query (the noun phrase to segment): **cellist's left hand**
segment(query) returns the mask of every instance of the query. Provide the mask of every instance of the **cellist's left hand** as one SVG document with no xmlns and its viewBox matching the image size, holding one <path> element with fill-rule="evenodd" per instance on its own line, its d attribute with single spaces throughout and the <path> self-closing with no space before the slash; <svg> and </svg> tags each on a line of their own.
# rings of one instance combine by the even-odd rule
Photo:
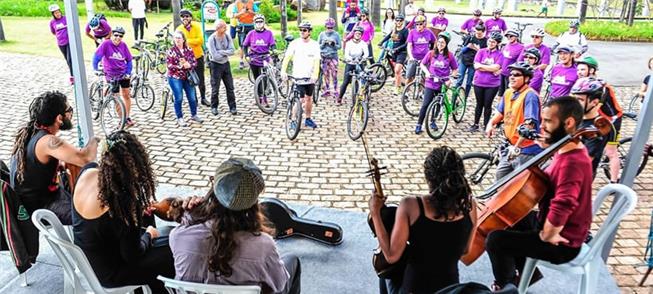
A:
<svg viewBox="0 0 653 294">
<path fill-rule="evenodd" d="M 384 204 L 386 199 L 381 197 L 376 191 L 374 191 L 368 202 L 371 214 L 376 214 L 380 213 L 380 211 Z"/>
</svg>

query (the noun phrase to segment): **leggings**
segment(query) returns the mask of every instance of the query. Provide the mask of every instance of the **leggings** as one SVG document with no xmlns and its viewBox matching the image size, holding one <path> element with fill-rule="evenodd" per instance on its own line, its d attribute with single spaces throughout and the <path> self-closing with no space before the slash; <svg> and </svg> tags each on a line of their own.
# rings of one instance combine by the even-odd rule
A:
<svg viewBox="0 0 653 294">
<path fill-rule="evenodd" d="M 64 57 L 69 68 L 69 72 L 71 77 L 73 76 L 72 64 L 72 60 L 71 55 L 69 44 L 65 44 L 67 45 L 63 45 L 59 46 L 59 48 Z"/>
<path fill-rule="evenodd" d="M 323 82 L 325 89 L 325 93 L 328 93 L 330 90 L 330 84 L 332 81 L 333 87 L 333 91 L 337 93 L 338 87 L 338 76 L 337 78 L 338 70 L 338 58 L 325 58 L 322 62 L 322 69 L 324 81 Z"/>
<path fill-rule="evenodd" d="M 421 107 L 420 110 L 417 123 L 418 126 L 422 126 L 423 123 L 429 106 L 433 100 L 435 96 L 441 92 L 441 89 L 435 89 L 425 88 L 424 93 L 424 99 Z"/>
<path fill-rule="evenodd" d="M 506 76 L 500 75 L 501 79 L 501 83 L 499 87 L 498 96 L 503 96 L 504 93 L 508 86 L 508 76 Z"/>
<path fill-rule="evenodd" d="M 352 80 L 352 76 L 349 73 L 353 71 L 355 72 L 356 70 L 356 65 L 350 64 L 346 64 L 345 66 L 344 73 L 344 77 L 343 82 L 340 87 L 340 91 L 339 95 L 338 100 L 341 101 L 343 96 L 344 96 L 347 89 Z"/>
<path fill-rule="evenodd" d="M 134 36 L 135 40 L 142 40 L 144 35 L 145 18 L 132 18 L 132 23 L 134 31 Z"/>
<path fill-rule="evenodd" d="M 476 99 L 476 104 L 474 120 L 474 125 L 479 125 L 481 114 L 484 114 L 483 126 L 487 126 L 491 116 L 492 110 L 492 104 L 495 97 L 499 89 L 498 87 L 486 87 L 474 86 L 474 91 Z"/>
</svg>

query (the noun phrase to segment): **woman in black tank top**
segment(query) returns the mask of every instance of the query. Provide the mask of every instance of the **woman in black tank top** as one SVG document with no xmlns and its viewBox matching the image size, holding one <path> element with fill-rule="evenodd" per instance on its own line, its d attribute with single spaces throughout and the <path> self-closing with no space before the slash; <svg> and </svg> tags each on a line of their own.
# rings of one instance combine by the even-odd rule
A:
<svg viewBox="0 0 653 294">
<path fill-rule="evenodd" d="M 449 285 L 459 283 L 458 268 L 458 260 L 468 249 L 472 231 L 476 218 L 476 207 L 471 197 L 471 190 L 465 177 L 464 166 L 461 158 L 453 149 L 445 146 L 432 149 L 426 159 L 424 165 L 424 173 L 430 191 L 427 196 L 403 198 L 395 215 L 395 223 L 391 237 L 385 229 L 380 212 L 384 199 L 375 196 L 370 199 L 370 208 L 378 241 L 385 257 L 391 263 L 395 263 L 404 255 L 408 259 L 402 276 L 380 281 L 381 293 L 433 293 Z"/>
</svg>

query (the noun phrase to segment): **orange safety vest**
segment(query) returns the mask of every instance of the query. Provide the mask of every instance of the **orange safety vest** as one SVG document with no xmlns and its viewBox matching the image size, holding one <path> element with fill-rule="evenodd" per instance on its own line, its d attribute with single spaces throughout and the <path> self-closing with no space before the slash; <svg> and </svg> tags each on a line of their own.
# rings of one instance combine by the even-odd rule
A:
<svg viewBox="0 0 653 294">
<path fill-rule="evenodd" d="M 243 1 L 237 0 L 237 11 L 239 12 L 245 9 L 246 8 L 248 9 L 249 13 L 245 13 L 239 16 L 238 20 L 240 24 L 253 24 L 253 20 L 255 15 L 253 10 L 253 6 L 254 4 L 253 0 L 250 0 L 246 3 L 241 2 Z"/>
<path fill-rule="evenodd" d="M 530 92 L 536 95 L 538 94 L 531 88 L 529 86 L 526 90 L 519 94 L 519 95 L 515 100 L 511 99 L 514 95 L 514 91 L 510 88 L 506 89 L 503 99 L 504 99 L 504 109 L 503 113 L 504 131 L 506 137 L 511 144 L 515 145 L 519 139 L 518 128 L 524 121 L 524 104 L 526 95 Z M 522 148 L 531 146 L 536 143 L 532 140 L 525 139 L 518 147 Z"/>
</svg>

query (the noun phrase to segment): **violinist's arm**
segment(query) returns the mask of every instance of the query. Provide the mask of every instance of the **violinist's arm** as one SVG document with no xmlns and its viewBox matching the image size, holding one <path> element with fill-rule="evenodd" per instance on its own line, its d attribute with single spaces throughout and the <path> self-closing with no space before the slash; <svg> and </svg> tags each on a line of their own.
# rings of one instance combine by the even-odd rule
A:
<svg viewBox="0 0 653 294">
<path fill-rule="evenodd" d="M 383 224 L 380 213 L 380 209 L 372 209 L 372 217 L 377 238 L 378 241 L 385 258 L 390 263 L 395 263 L 400 259 L 406 247 L 406 242 L 408 241 L 409 233 L 409 220 L 406 208 L 407 203 L 405 198 L 399 206 L 395 218 L 395 224 L 392 233 L 390 237 Z"/>
<path fill-rule="evenodd" d="M 463 255 L 468 253 L 470 248 L 471 248 L 472 242 L 476 232 L 477 224 L 477 206 L 476 202 L 472 197 L 471 201 L 471 205 L 470 216 L 472 223 L 472 230 L 470 231 L 470 235 L 465 249 L 463 253 Z"/>
</svg>

